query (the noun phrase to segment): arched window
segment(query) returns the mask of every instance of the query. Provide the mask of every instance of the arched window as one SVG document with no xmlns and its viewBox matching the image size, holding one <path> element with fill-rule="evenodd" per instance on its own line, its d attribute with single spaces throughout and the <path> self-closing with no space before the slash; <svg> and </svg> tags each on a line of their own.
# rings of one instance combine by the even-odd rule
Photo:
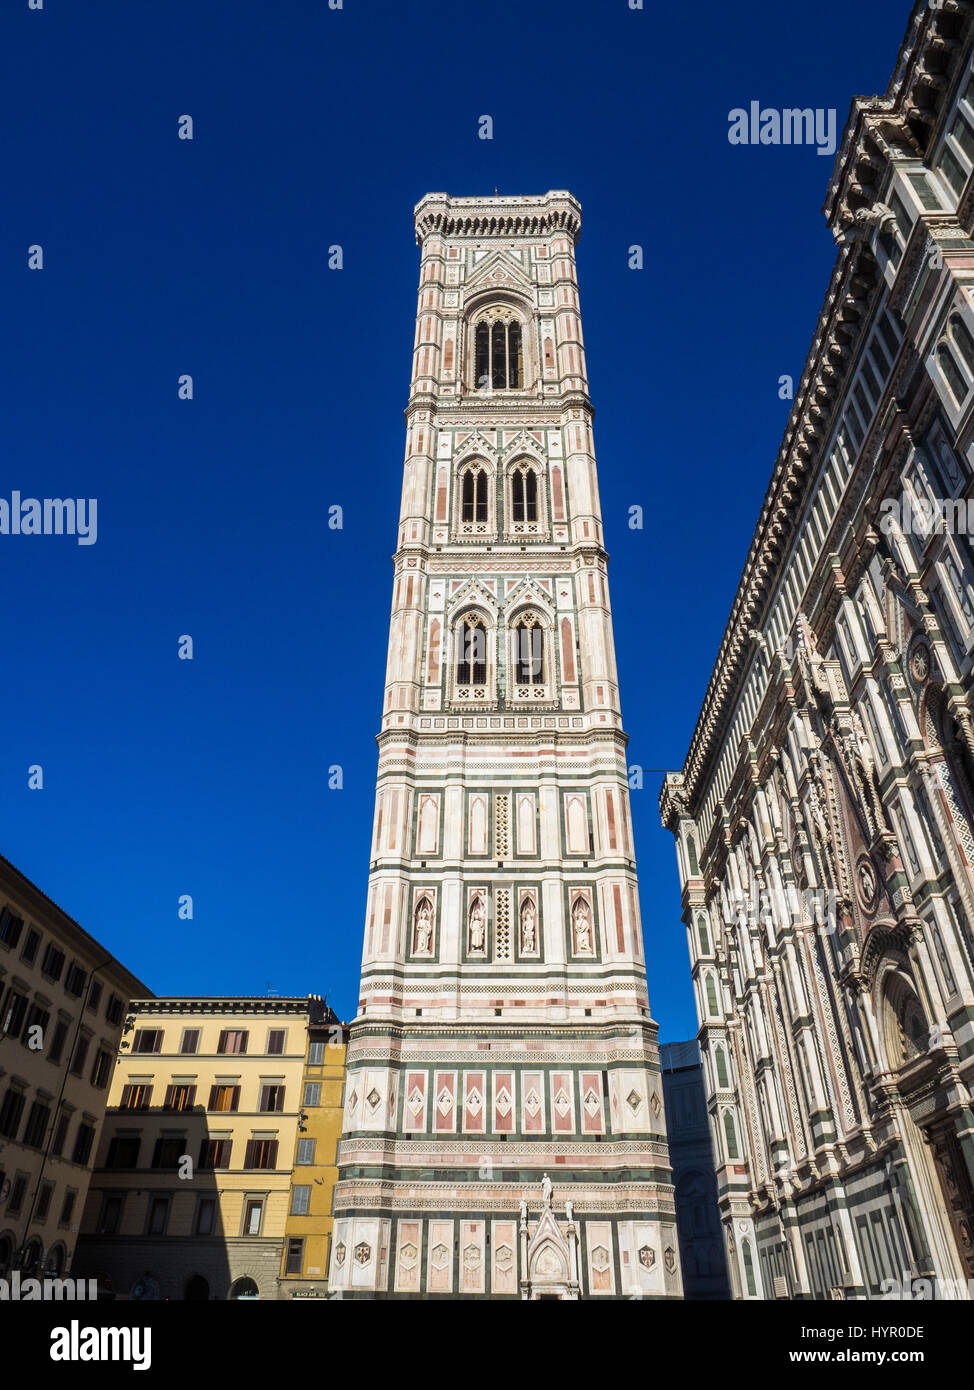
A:
<svg viewBox="0 0 974 1390">
<path fill-rule="evenodd" d="M 60 1277 L 64 1268 L 65 1260 L 65 1246 L 58 1241 L 48 1250 L 44 1263 L 44 1273 L 51 1277 Z"/>
<path fill-rule="evenodd" d="M 515 648 L 516 682 L 517 686 L 534 687 L 543 686 L 545 681 L 544 644 L 544 636 L 540 618 L 535 613 L 529 613 L 518 619 L 514 630 Z"/>
<path fill-rule="evenodd" d="M 705 955 L 710 955 L 710 940 L 706 920 L 702 915 L 698 919 L 698 935 L 700 952 Z"/>
<path fill-rule="evenodd" d="M 965 366 L 970 375 L 974 378 L 974 338 L 964 320 L 958 313 L 950 318 L 950 338 L 956 347 Z"/>
<path fill-rule="evenodd" d="M 937 360 L 943 375 L 957 404 L 961 403 L 965 397 L 968 389 L 958 366 L 950 350 L 944 342 L 937 349 Z"/>
<path fill-rule="evenodd" d="M 713 974 L 708 972 L 706 976 L 706 994 L 708 1014 L 715 1017 L 718 1013 L 718 1006 L 717 993 L 715 981 Z"/>
<path fill-rule="evenodd" d="M 738 1160 L 740 1156 L 738 1146 L 736 1130 L 732 1113 L 726 1109 L 723 1117 L 727 1156 L 728 1160 Z"/>
<path fill-rule="evenodd" d="M 460 686 L 486 685 L 487 680 L 487 635 L 482 621 L 475 617 L 468 617 L 461 620 L 457 628 L 456 684 Z"/>
<path fill-rule="evenodd" d="M 720 1086 L 725 1088 L 729 1086 L 729 1079 L 726 1058 L 724 1051 L 722 1047 L 718 1047 L 715 1054 L 716 1058 L 716 1067 L 718 1083 Z"/>
<path fill-rule="evenodd" d="M 512 313 L 505 314 L 496 311 L 477 322 L 474 332 L 474 385 L 476 390 L 521 389 L 524 382 L 522 335 L 520 324 Z"/>
<path fill-rule="evenodd" d="M 534 469 L 525 463 L 517 466 L 511 475 L 512 497 L 512 518 L 515 523 L 535 523 L 538 519 L 538 478 Z"/>
<path fill-rule="evenodd" d="M 687 841 L 689 865 L 689 871 L 692 876 L 699 876 L 699 866 L 695 841 L 694 837 L 690 834 Z"/>
<path fill-rule="evenodd" d="M 487 494 L 488 480 L 486 470 L 479 468 L 470 468 L 463 473 L 461 488 L 461 520 L 465 523 L 486 523 L 488 516 Z"/>
</svg>

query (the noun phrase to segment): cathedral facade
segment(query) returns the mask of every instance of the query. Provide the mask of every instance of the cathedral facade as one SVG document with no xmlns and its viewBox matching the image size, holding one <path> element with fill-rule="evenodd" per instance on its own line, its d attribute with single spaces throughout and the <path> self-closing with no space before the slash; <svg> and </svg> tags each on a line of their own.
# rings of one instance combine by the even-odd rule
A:
<svg viewBox="0 0 974 1390">
<path fill-rule="evenodd" d="M 329 1286 L 346 1297 L 565 1299 L 680 1296 L 681 1284 L 657 1040 L 648 1000 L 622 728 L 574 253 L 581 209 L 569 192 L 538 197 L 457 198 L 431 193 L 415 207 L 420 280 L 377 785 L 360 996 L 351 1035 Z"/>
<path fill-rule="evenodd" d="M 974 726 L 971 715 L 974 619 L 974 10 L 967 0 L 916 6 L 886 95 L 854 102 L 824 209 L 838 244 L 837 262 L 685 765 L 664 780 L 662 820 L 675 836 L 717 1163 L 722 1222 L 737 1298 L 970 1297 L 974 1268 Z"/>
</svg>

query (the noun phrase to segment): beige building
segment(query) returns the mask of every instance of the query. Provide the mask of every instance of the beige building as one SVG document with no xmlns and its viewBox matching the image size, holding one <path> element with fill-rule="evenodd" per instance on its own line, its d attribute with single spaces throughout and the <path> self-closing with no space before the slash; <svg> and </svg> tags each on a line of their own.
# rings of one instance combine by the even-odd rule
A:
<svg viewBox="0 0 974 1390">
<path fill-rule="evenodd" d="M 278 1296 L 308 1045 L 309 998 L 168 998 L 132 1002 L 111 1085 L 108 1114 L 83 1221 L 77 1264 L 79 1272 L 109 1279 L 117 1297 L 194 1299 Z"/>
<path fill-rule="evenodd" d="M 295 1148 L 290 1203 L 285 1232 L 285 1244 L 279 1296 L 303 1299 L 328 1296 L 327 1276 L 333 1229 L 333 1197 L 338 1174 L 337 1150 L 342 1128 L 347 1030 L 319 996 L 309 999 L 308 1041 Z"/>
<path fill-rule="evenodd" d="M 8 861 L 0 855 L 0 1278 L 13 1270 L 59 1274 L 70 1269 L 128 997 L 149 993 L 143 984 Z"/>
</svg>

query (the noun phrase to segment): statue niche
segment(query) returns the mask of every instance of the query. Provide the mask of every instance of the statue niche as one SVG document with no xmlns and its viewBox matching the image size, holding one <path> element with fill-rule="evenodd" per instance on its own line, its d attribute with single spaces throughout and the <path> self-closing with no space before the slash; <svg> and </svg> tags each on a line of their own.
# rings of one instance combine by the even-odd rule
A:
<svg viewBox="0 0 974 1390">
<path fill-rule="evenodd" d="M 414 917 L 413 944 L 413 955 L 432 955 L 433 925 L 432 905 L 427 897 L 423 897 L 417 904 Z"/>
<path fill-rule="evenodd" d="M 534 901 L 531 897 L 527 897 L 522 904 L 520 916 L 520 950 L 522 955 L 534 955 L 538 954 L 537 911 Z"/>
<path fill-rule="evenodd" d="M 575 900 L 572 910 L 572 923 L 573 945 L 575 955 L 591 956 L 594 952 L 591 912 L 590 906 L 585 899 L 580 897 Z"/>
<path fill-rule="evenodd" d="M 486 926 L 486 913 L 483 899 L 478 894 L 473 900 L 470 906 L 468 926 L 468 955 L 484 955 L 486 950 L 487 931 Z"/>
</svg>

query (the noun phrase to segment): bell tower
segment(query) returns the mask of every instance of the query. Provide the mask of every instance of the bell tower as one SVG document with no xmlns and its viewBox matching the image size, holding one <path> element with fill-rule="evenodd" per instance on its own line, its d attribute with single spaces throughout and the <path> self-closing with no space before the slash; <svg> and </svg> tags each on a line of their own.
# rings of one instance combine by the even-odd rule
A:
<svg viewBox="0 0 974 1390">
<path fill-rule="evenodd" d="M 649 1010 L 627 778 L 574 251 L 582 212 L 569 192 L 536 197 L 424 197 L 415 209 L 420 279 L 383 711 L 360 995 L 351 1035 L 329 1286 L 346 1297 L 681 1297 L 681 1283 L 655 1024 Z"/>
</svg>

